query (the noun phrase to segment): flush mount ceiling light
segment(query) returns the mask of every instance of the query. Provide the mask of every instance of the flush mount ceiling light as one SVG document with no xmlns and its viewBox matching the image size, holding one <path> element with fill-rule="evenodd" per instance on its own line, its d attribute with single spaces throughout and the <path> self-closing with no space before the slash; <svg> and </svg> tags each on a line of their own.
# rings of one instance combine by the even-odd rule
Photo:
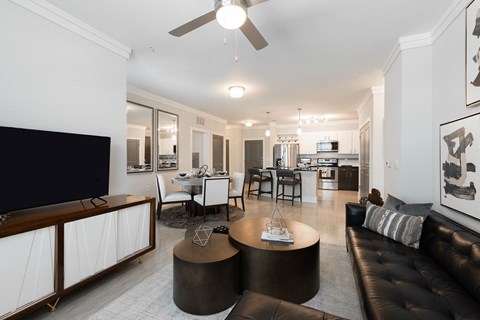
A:
<svg viewBox="0 0 480 320">
<path fill-rule="evenodd" d="M 265 132 L 265 136 L 268 137 L 270 137 L 271 133 L 270 128 L 270 120 L 269 118 L 270 112 L 266 112 L 267 114 L 268 122 L 268 126 L 269 126 Z"/>
<path fill-rule="evenodd" d="M 299 137 L 302 133 L 301 124 L 301 119 L 300 115 L 302 108 L 298 108 L 299 115 L 298 118 L 298 123 L 297 134 Z"/>
<path fill-rule="evenodd" d="M 253 123 L 252 121 L 248 120 L 246 121 L 245 122 L 245 126 L 248 127 L 252 127 Z"/>
<path fill-rule="evenodd" d="M 232 86 L 228 88 L 230 96 L 230 97 L 235 98 L 239 98 L 243 97 L 245 89 L 244 87 L 240 86 Z"/>
<path fill-rule="evenodd" d="M 247 17 L 247 7 L 243 0 L 216 0 L 215 5 L 216 17 L 217 21 L 223 28 L 228 29 L 237 29 L 243 25 Z"/>
</svg>

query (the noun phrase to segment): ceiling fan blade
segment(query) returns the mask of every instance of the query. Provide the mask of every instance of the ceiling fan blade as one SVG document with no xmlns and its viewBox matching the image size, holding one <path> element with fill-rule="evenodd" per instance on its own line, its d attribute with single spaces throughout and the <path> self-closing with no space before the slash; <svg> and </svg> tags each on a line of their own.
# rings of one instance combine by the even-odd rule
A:
<svg viewBox="0 0 480 320">
<path fill-rule="evenodd" d="M 250 7 L 261 3 L 264 2 L 269 1 L 267 0 L 246 0 L 247 6 Z"/>
<path fill-rule="evenodd" d="M 203 15 L 184 24 L 177 28 L 170 31 L 168 32 L 172 35 L 178 37 L 182 36 L 187 33 L 192 31 L 216 19 L 216 15 L 214 10 L 211 11 Z"/>
<path fill-rule="evenodd" d="M 268 43 L 265 39 L 260 33 L 249 18 L 247 17 L 246 21 L 245 22 L 240 28 L 240 29 L 256 50 L 258 50 L 262 49 L 268 45 Z"/>
</svg>

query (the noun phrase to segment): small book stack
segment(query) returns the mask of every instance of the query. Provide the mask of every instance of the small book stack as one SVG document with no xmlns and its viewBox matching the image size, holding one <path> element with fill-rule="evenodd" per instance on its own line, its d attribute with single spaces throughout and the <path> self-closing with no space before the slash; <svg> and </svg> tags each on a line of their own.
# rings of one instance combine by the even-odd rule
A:
<svg viewBox="0 0 480 320">
<path fill-rule="evenodd" d="M 288 230 L 285 230 L 285 233 L 281 234 L 273 234 L 269 232 L 265 229 L 262 233 L 261 238 L 262 240 L 271 241 L 281 242 L 290 243 L 294 243 L 293 234 L 289 233 Z"/>
</svg>

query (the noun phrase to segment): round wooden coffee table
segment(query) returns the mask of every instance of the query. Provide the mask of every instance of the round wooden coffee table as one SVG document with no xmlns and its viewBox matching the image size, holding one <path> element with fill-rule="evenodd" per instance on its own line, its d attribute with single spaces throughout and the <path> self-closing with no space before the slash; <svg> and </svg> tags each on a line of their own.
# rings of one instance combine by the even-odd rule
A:
<svg viewBox="0 0 480 320">
<path fill-rule="evenodd" d="M 266 227 L 266 223 L 271 219 L 265 218 L 257 219 L 244 219 L 233 224 L 229 230 L 229 238 L 232 243 L 241 253 L 241 282 L 242 290 L 246 289 L 273 296 L 277 298 L 296 303 L 303 303 L 314 297 L 318 291 L 320 284 L 319 253 L 319 235 L 317 231 L 308 225 L 292 220 L 286 220 L 287 228 L 294 236 L 294 244 L 260 240 L 262 232 Z"/>
<path fill-rule="evenodd" d="M 228 308 L 234 304 L 240 294 L 239 255 L 239 251 L 230 244 L 227 235 L 213 233 L 210 238 L 210 241 L 203 247 L 192 242 L 192 237 L 188 237 L 176 244 L 173 251 L 174 256 L 173 267 L 173 299 L 176 305 L 182 310 L 188 313 L 198 315 L 206 315 L 220 312 Z"/>
</svg>

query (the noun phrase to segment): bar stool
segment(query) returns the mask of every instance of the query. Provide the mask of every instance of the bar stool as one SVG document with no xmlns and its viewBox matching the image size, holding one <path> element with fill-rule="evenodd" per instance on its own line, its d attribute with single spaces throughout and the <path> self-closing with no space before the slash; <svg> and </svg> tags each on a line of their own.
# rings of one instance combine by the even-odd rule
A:
<svg viewBox="0 0 480 320">
<path fill-rule="evenodd" d="M 254 196 L 256 191 L 257 193 L 257 199 L 259 199 L 261 194 L 263 193 L 267 193 L 271 194 L 271 198 L 273 198 L 273 180 L 271 172 L 267 170 L 264 170 L 260 171 L 260 169 L 256 168 L 249 168 L 248 170 L 249 178 L 249 182 L 247 198 L 248 198 L 250 194 L 254 194 Z M 270 184 L 270 191 L 263 191 L 262 189 L 262 185 L 263 183 L 267 183 L 269 182 Z M 251 189 L 251 185 L 255 182 L 258 182 L 258 188 L 256 189 Z"/>
<path fill-rule="evenodd" d="M 276 200 L 277 204 L 280 196 L 284 202 L 285 198 L 286 197 L 291 199 L 286 199 L 292 201 L 292 206 L 293 206 L 295 198 L 299 198 L 302 203 L 302 184 L 301 173 L 298 171 L 287 170 L 283 169 L 280 169 L 276 171 L 277 177 Z M 292 192 L 291 194 L 285 194 L 285 186 L 291 186 Z M 300 191 L 298 195 L 295 195 L 296 185 L 300 185 Z M 279 186 L 283 187 L 282 188 L 282 192 L 279 194 Z"/>
</svg>

